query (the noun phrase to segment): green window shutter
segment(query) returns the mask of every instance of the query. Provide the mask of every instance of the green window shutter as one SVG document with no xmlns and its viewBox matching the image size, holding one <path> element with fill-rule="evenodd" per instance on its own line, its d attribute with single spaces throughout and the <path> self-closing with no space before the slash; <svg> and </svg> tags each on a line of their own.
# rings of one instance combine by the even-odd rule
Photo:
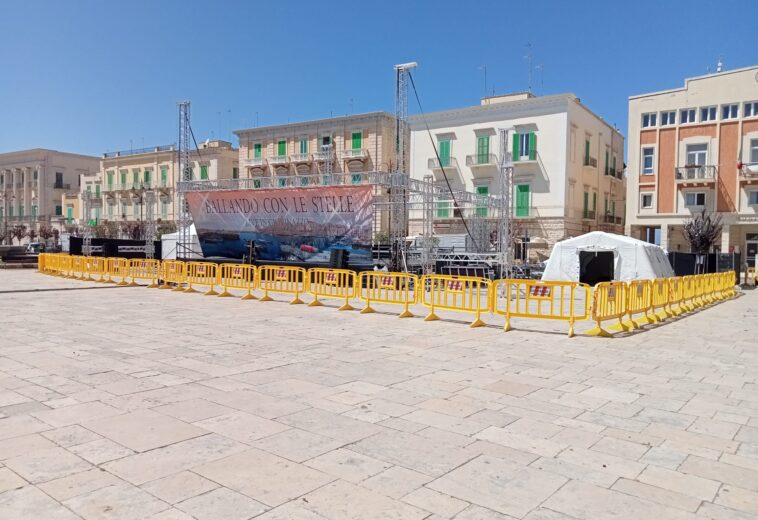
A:
<svg viewBox="0 0 758 520">
<path fill-rule="evenodd" d="M 9 217 L 13 217 L 14 215 L 14 208 L 11 204 L 11 206 L 9 206 Z"/>
<path fill-rule="evenodd" d="M 254 179 L 253 183 L 253 187 L 256 188 L 256 189 L 261 188 L 261 180 L 259 179 Z"/>
<path fill-rule="evenodd" d="M 362 179 L 361 178 L 361 174 L 359 173 L 354 173 L 356 174 L 352 174 L 351 179 L 352 184 L 361 184 Z"/>
<path fill-rule="evenodd" d="M 529 159 L 532 160 L 536 160 L 536 155 L 537 151 L 536 146 L 536 135 L 534 132 L 530 132 L 529 137 Z"/>
<path fill-rule="evenodd" d="M 615 206 L 615 201 L 611 201 L 611 213 L 614 217 L 616 215 Z"/>
<path fill-rule="evenodd" d="M 127 172 L 124 170 L 123 169 L 120 173 L 120 182 L 123 186 L 124 185 L 127 183 Z"/>
<path fill-rule="evenodd" d="M 519 136 L 518 132 L 513 134 L 512 147 L 512 159 L 514 162 L 519 160 L 520 153 L 519 146 Z"/>
<path fill-rule="evenodd" d="M 149 170 L 145 170 L 144 175 L 144 181 L 148 186 L 151 182 L 151 171 Z"/>
<path fill-rule="evenodd" d="M 62 214 L 62 206 L 58 205 L 56 205 L 55 210 L 55 215 L 57 216 L 61 216 Z"/>
<path fill-rule="evenodd" d="M 479 136 L 477 139 L 477 164 L 486 164 L 489 160 L 489 136 Z"/>
<path fill-rule="evenodd" d="M 307 186 L 308 184 L 309 178 L 307 177 L 301 177 L 300 180 L 300 185 L 303 186 Z"/>
<path fill-rule="evenodd" d="M 441 167 L 446 167 L 450 166 L 450 139 L 440 139 L 438 143 L 440 163 Z"/>
<path fill-rule="evenodd" d="M 593 201 L 592 210 L 595 211 L 596 211 L 597 201 L 597 193 L 593 193 Z"/>
<path fill-rule="evenodd" d="M 71 207 L 67 207 L 67 222 L 70 224 L 72 220 L 73 216 L 73 208 Z"/>
<path fill-rule="evenodd" d="M 109 189 L 111 189 L 113 185 L 113 179 L 114 175 L 113 172 L 108 172 L 107 175 L 107 181 Z"/>
<path fill-rule="evenodd" d="M 608 150 L 606 150 L 605 155 L 605 167 L 604 165 L 605 171 L 605 175 L 608 175 L 609 173 L 609 154 Z"/>
<path fill-rule="evenodd" d="M 24 216 L 24 207 L 23 205 L 19 205 L 19 216 L 22 217 Z"/>
<path fill-rule="evenodd" d="M 238 179 L 239 177 L 239 171 L 238 167 L 233 167 L 232 170 L 232 178 L 234 179 Z"/>
<path fill-rule="evenodd" d="M 584 215 L 586 218 L 588 210 L 589 206 L 589 193 L 585 191 L 583 195 L 583 207 Z"/>
<path fill-rule="evenodd" d="M 101 187 L 98 183 L 95 187 L 95 190 L 96 198 L 100 198 L 101 194 Z"/>
<path fill-rule="evenodd" d="M 32 205 L 32 209 L 31 207 L 32 213 L 32 217 L 34 218 L 37 216 L 38 206 L 36 205 Z"/>
<path fill-rule="evenodd" d="M 299 146 L 301 155 L 302 154 L 304 154 L 308 153 L 308 140 L 304 138 L 300 140 L 300 146 Z"/>
<path fill-rule="evenodd" d="M 450 201 L 438 201 L 437 205 L 436 216 L 438 218 L 449 218 L 449 213 Z"/>
<path fill-rule="evenodd" d="M 286 154 L 286 141 L 282 140 L 279 140 L 277 144 L 277 155 L 280 156 L 285 156 Z"/>
<path fill-rule="evenodd" d="M 254 143 L 254 158 L 260 158 L 261 156 L 262 150 L 262 146 L 260 143 L 256 143 L 255 145 Z"/>
<path fill-rule="evenodd" d="M 616 175 L 616 168 L 617 164 L 616 157 L 615 154 L 612 158 L 612 170 L 611 174 L 614 175 Z"/>
<path fill-rule="evenodd" d="M 163 187 L 167 186 L 167 168 L 163 165 L 161 168 L 161 184 Z"/>
<path fill-rule="evenodd" d="M 201 165 L 200 168 L 200 176 L 201 180 L 207 180 L 208 178 L 208 166 L 206 165 Z"/>
<path fill-rule="evenodd" d="M 590 150 L 590 142 L 589 140 L 585 140 L 585 158 L 584 163 L 585 165 L 589 165 Z"/>
<path fill-rule="evenodd" d="M 530 187 L 528 184 L 516 185 L 516 217 L 529 217 L 530 193 Z"/>
<path fill-rule="evenodd" d="M 353 132 L 351 138 L 352 136 L 352 149 L 354 150 L 361 149 L 362 147 L 362 132 Z"/>
<path fill-rule="evenodd" d="M 479 217 L 487 217 L 488 211 L 487 204 L 484 199 L 477 202 L 476 211 L 476 215 Z M 476 186 L 476 194 L 483 198 L 489 195 L 489 186 Z"/>
<path fill-rule="evenodd" d="M 286 179 L 284 178 L 279 178 L 278 181 L 278 186 L 281 187 L 286 187 Z"/>
</svg>

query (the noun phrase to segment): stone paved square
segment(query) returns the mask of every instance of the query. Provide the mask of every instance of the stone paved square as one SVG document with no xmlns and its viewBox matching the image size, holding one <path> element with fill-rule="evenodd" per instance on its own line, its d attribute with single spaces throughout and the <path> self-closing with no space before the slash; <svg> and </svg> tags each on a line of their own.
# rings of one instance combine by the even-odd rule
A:
<svg viewBox="0 0 758 520">
<path fill-rule="evenodd" d="M 752 292 L 640 332 L 608 339 L 567 336 L 553 324 L 522 322 L 506 335 L 495 317 L 483 317 L 492 326 L 471 330 L 459 321 L 400 320 L 391 313 L 338 312 L 332 302 L 321 308 L 215 298 L 140 287 L 116 287 L 51 277 L 28 271 L 0 271 L 0 519 L 184 519 L 259 518 L 263 520 L 454 519 L 461 520 L 758 519 L 758 292 Z"/>
</svg>

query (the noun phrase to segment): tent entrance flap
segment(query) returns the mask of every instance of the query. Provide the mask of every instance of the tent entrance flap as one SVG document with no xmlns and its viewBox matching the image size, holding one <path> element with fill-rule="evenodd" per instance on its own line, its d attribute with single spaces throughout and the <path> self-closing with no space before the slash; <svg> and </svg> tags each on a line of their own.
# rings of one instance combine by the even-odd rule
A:
<svg viewBox="0 0 758 520">
<path fill-rule="evenodd" d="M 579 262 L 580 266 L 579 281 L 586 284 L 593 286 L 601 282 L 614 281 L 614 255 L 612 251 L 579 251 Z"/>
</svg>

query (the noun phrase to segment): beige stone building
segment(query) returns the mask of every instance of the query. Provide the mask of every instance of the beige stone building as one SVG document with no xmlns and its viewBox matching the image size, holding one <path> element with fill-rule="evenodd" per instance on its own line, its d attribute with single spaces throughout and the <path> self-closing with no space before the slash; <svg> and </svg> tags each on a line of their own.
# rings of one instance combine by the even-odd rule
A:
<svg viewBox="0 0 758 520">
<path fill-rule="evenodd" d="M 175 221 L 178 217 L 176 184 L 180 179 L 177 160 L 177 152 L 174 145 L 166 145 L 135 150 L 105 153 L 102 158 L 97 178 L 82 180 L 82 190 L 89 190 L 92 194 L 93 205 L 88 220 L 126 222 L 143 221 L 148 213 L 144 198 L 146 189 L 153 188 L 156 192 L 156 205 L 153 209 L 154 217 L 164 222 Z M 238 159 L 238 150 L 226 141 L 215 140 L 202 142 L 198 149 L 191 152 L 192 180 L 230 179 L 239 176 Z"/>
<path fill-rule="evenodd" d="M 25 225 L 27 229 L 39 229 L 40 225 L 48 223 L 61 231 L 68 217 L 61 197 L 66 193 L 73 193 L 79 190 L 80 175 L 91 175 L 98 171 L 99 161 L 97 157 L 37 148 L 28 150 L 10 152 L 0 154 L 0 234 L 5 237 L 5 230 L 17 224 Z"/>
<path fill-rule="evenodd" d="M 752 266 L 758 252 L 758 65 L 686 79 L 682 88 L 632 96 L 629 100 L 629 119 L 627 233 L 634 237 L 656 243 L 671 251 L 689 251 L 689 245 L 681 231 L 686 220 L 704 209 L 722 216 L 724 226 L 717 248 L 723 252 L 740 251 Z"/>
<path fill-rule="evenodd" d="M 353 173 L 375 171 L 391 171 L 395 158 L 395 117 L 382 111 L 364 114 L 238 130 L 234 132 L 239 138 L 239 160 L 243 176 L 255 178 L 265 176 L 280 177 L 323 173 L 324 165 L 331 155 L 333 173 Z M 331 152 L 324 152 L 324 146 L 331 146 Z"/>
</svg>

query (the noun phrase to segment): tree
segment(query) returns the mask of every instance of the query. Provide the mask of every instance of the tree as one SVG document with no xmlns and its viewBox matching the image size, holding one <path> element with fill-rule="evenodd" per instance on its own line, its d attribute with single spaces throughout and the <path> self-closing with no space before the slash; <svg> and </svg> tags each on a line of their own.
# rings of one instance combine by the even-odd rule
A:
<svg viewBox="0 0 758 520">
<path fill-rule="evenodd" d="M 16 239 L 19 245 L 21 245 L 21 241 L 26 235 L 26 225 L 14 225 L 10 231 L 11 241 L 14 237 Z"/>
<path fill-rule="evenodd" d="M 691 252 L 699 254 L 705 254 L 709 252 L 713 246 L 719 240 L 722 230 L 722 220 L 720 215 L 709 213 L 704 208 L 701 212 L 696 214 L 685 222 L 683 230 L 683 234 L 689 243 Z"/>
<path fill-rule="evenodd" d="M 46 241 L 53 237 L 54 233 L 53 227 L 47 224 L 42 224 L 39 228 L 38 234 L 41 239 Z"/>
<path fill-rule="evenodd" d="M 35 242 L 38 235 L 36 230 L 32 228 L 30 228 L 26 234 L 26 235 L 29 239 L 30 242 Z"/>
</svg>

